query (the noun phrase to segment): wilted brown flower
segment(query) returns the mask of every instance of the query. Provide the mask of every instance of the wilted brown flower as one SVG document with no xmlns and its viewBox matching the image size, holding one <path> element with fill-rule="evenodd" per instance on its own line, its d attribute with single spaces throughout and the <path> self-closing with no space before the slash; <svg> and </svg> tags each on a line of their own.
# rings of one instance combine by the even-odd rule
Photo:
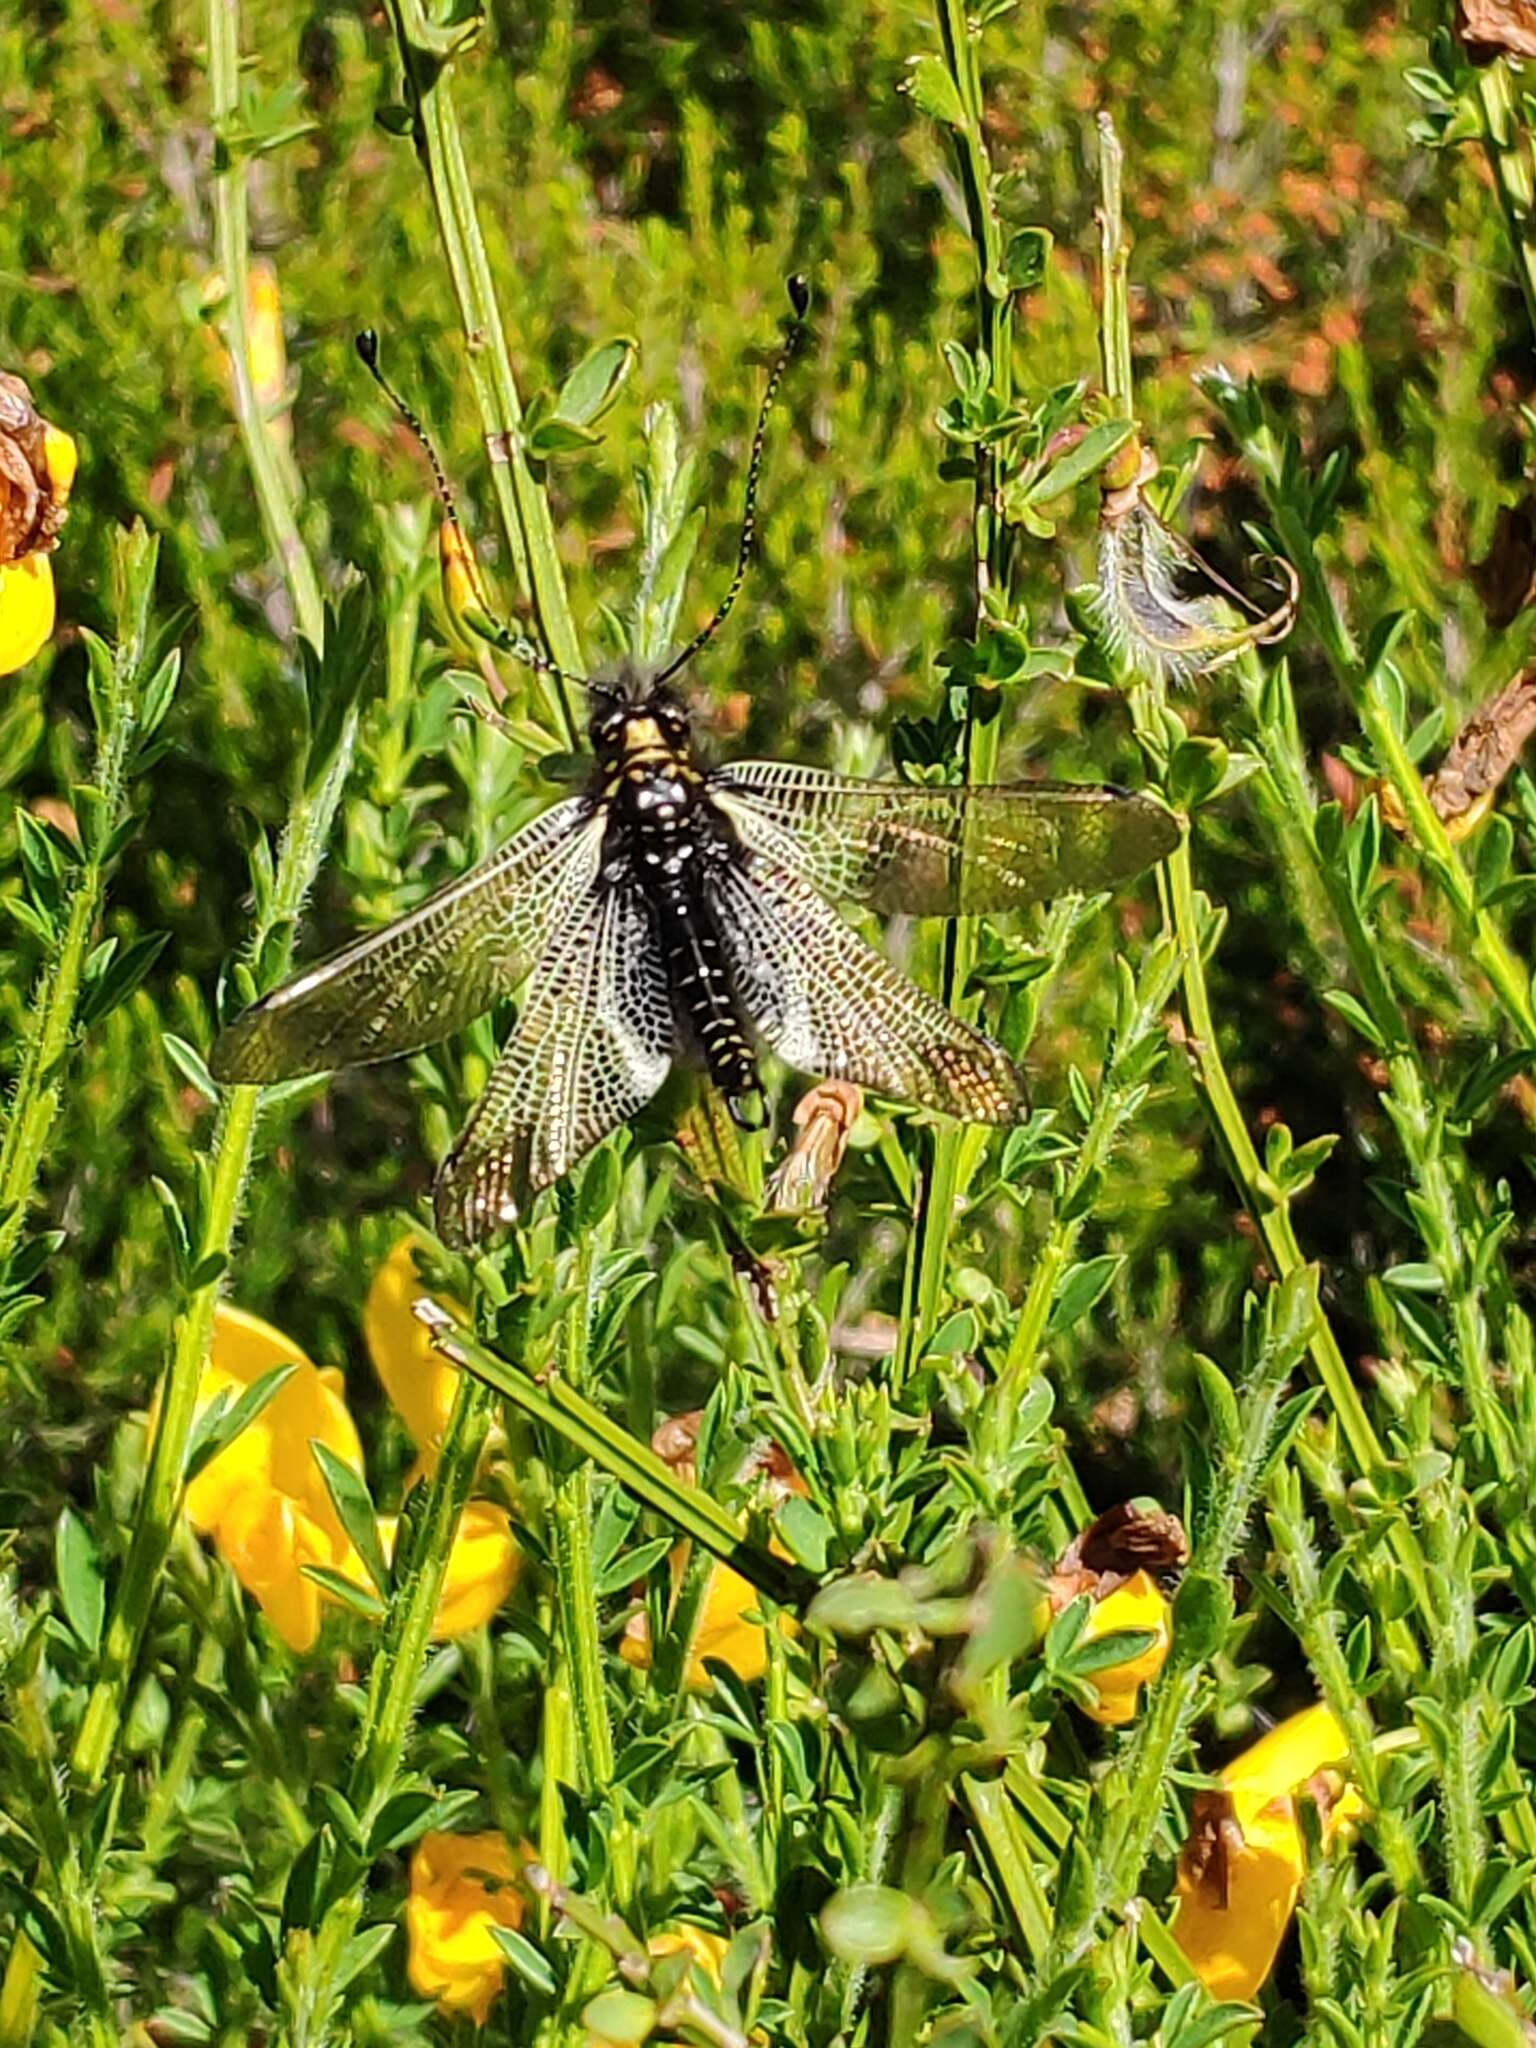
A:
<svg viewBox="0 0 1536 2048">
<path fill-rule="evenodd" d="M 37 415 L 27 385 L 15 376 L 0 373 L 0 675 L 9 675 L 30 661 L 52 633 L 55 619 L 54 585 L 50 557 L 65 516 L 78 462 L 73 438 Z"/>
<path fill-rule="evenodd" d="M 765 1205 L 772 1209 L 807 1212 L 824 1206 L 832 1180 L 842 1162 L 852 1128 L 863 1107 L 863 1091 L 853 1083 L 831 1080 L 819 1084 L 801 1098 L 792 1114 L 799 1135 L 765 1185 Z"/>
<path fill-rule="evenodd" d="M 1457 0 L 1457 30 L 1473 63 L 1489 63 L 1501 55 L 1529 58 L 1536 57 L 1536 4 L 1531 0 Z"/>
<path fill-rule="evenodd" d="M 36 413 L 26 382 L 10 374 L 0 373 L 0 562 L 11 563 L 33 552 L 51 548 L 64 521 L 75 468 L 73 443 Z"/>
<path fill-rule="evenodd" d="M 1469 836 L 1490 810 L 1500 787 L 1536 728 L 1536 668 L 1523 672 L 1463 724 L 1437 771 L 1424 781 L 1433 809 L 1454 841 Z M 1377 785 L 1382 814 L 1395 831 L 1406 834 L 1409 824 L 1400 799 L 1390 784 Z"/>
</svg>

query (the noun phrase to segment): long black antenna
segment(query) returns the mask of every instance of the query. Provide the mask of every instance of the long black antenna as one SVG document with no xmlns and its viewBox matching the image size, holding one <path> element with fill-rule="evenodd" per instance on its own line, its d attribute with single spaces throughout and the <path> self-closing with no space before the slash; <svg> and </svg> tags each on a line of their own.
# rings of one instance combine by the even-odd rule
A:
<svg viewBox="0 0 1536 2048">
<path fill-rule="evenodd" d="M 484 628 L 475 620 L 476 629 L 496 647 L 534 671 L 562 681 L 569 680 L 588 688 L 594 687 L 583 677 L 566 677 L 565 672 L 524 635 L 516 632 L 495 614 L 487 598 L 476 561 L 459 517 L 454 492 L 432 441 L 421 419 L 381 370 L 378 333 L 370 328 L 355 335 L 355 346 L 358 356 L 405 423 L 427 458 L 444 518 L 457 536 L 462 560 L 473 583 L 477 605 L 484 618 Z"/>
<path fill-rule="evenodd" d="M 805 334 L 805 318 L 810 302 L 809 282 L 803 274 L 795 273 L 786 282 L 794 316 L 769 376 L 752 442 L 745 486 L 743 518 L 735 573 L 720 604 L 710 620 L 654 680 L 659 685 L 674 677 L 713 637 L 730 614 L 747 577 L 756 543 L 756 498 L 768 424 L 783 377 Z"/>
</svg>

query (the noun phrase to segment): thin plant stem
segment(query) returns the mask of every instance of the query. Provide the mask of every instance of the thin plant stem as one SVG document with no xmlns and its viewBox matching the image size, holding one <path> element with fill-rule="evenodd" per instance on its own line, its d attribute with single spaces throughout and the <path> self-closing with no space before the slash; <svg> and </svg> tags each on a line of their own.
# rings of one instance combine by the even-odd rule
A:
<svg viewBox="0 0 1536 2048">
<path fill-rule="evenodd" d="M 180 1307 L 128 1554 L 113 1599 L 96 1676 L 75 1744 L 73 1770 L 86 1785 L 98 1784 L 110 1765 L 161 1571 L 174 1533 L 200 1379 L 210 1343 L 220 1278 L 234 1238 L 254 1147 L 261 1090 L 238 1085 L 224 1092 L 209 1150 L 208 1195 L 198 1226 L 189 1290 Z M 324 645 L 324 614 L 316 574 L 298 532 L 266 419 L 251 392 L 244 331 L 244 282 L 247 226 L 243 164 L 230 156 L 215 179 L 215 203 L 229 299 L 231 373 L 237 417 L 264 523 L 283 542 L 277 550 L 302 628 L 318 653 Z M 318 873 L 355 744 L 357 713 L 348 714 L 334 758 L 320 783 L 293 798 L 276 862 L 270 900 L 252 935 L 251 955 L 263 959 L 275 933 L 273 969 L 280 972 L 287 960 L 295 921 Z M 235 0 L 209 0 L 207 17 L 211 99 L 216 119 L 227 121 L 238 102 L 239 10 Z"/>
<path fill-rule="evenodd" d="M 107 852 L 127 812 L 129 769 L 140 734 L 148 672 L 149 617 L 158 557 L 158 540 L 137 526 L 115 538 L 116 640 L 110 660 L 93 661 L 93 671 L 106 687 L 93 695 L 98 721 L 91 784 L 98 797 L 86 829 L 84 855 L 73 876 L 63 932 L 42 970 L 28 1008 L 20 1061 L 0 1147 L 0 1271 L 20 1240 L 56 1113 L 90 942 L 102 906 Z"/>
<path fill-rule="evenodd" d="M 958 95 L 963 118 L 951 129 L 975 255 L 977 339 L 989 363 L 991 392 L 1000 409 L 1010 405 L 1013 392 L 1012 296 L 1001 273 L 1001 231 L 992 200 L 992 173 L 984 136 L 984 109 L 976 34 L 960 0 L 937 0 L 936 19 L 945 63 Z M 957 1212 L 986 1145 L 985 1133 L 948 1124 L 930 1137 L 928 1172 L 919 1178 L 896 1376 L 897 1388 L 912 1372 L 941 1317 L 950 1243 Z M 973 636 L 978 640 L 987 629 L 989 595 L 1007 593 L 1010 531 L 996 509 L 1007 462 L 1002 448 L 977 449 L 972 526 L 975 602 Z M 966 784 L 994 781 L 1000 736 L 999 701 L 981 702 L 974 686 L 967 693 L 960 746 L 960 771 Z M 946 929 L 941 989 L 947 1005 L 967 1009 L 967 986 L 976 957 L 976 920 L 957 917 Z"/>
<path fill-rule="evenodd" d="M 1120 1077 L 1159 1028 L 1164 1009 L 1179 979 L 1182 961 L 1176 948 L 1166 941 L 1149 962 L 1128 1018 L 1117 1032 L 1090 1119 L 1074 1157 L 1012 1331 L 995 1398 L 998 1417 L 1006 1418 L 1016 1405 L 1033 1373 L 1060 1278 L 1073 1256 L 1087 1213 L 1083 1197 L 1102 1171 L 1116 1143 L 1146 1093 L 1141 1081 L 1124 1082 Z"/>
<path fill-rule="evenodd" d="M 1476 94 L 1482 119 L 1484 146 L 1515 257 L 1517 274 L 1532 335 L 1536 337 L 1536 193 L 1528 142 L 1522 130 L 1507 63 L 1502 59 L 1479 69 Z"/>
<path fill-rule="evenodd" d="M 1286 837 L 1325 896 L 1369 1016 L 1379 1038 L 1389 1084 L 1385 1101 L 1416 1184 L 1420 1230 L 1446 1302 L 1467 1398 L 1490 1463 L 1502 1483 L 1508 1484 L 1515 1465 L 1508 1420 L 1498 1393 L 1481 1281 L 1465 1232 L 1457 1188 L 1458 1149 L 1446 1138 L 1444 1117 L 1434 1107 L 1433 1092 L 1379 946 L 1366 923 L 1366 911 L 1356 899 L 1348 862 L 1323 859 L 1312 825 L 1315 811 L 1295 737 L 1294 709 L 1284 666 L 1263 686 L 1251 662 L 1244 667 L 1245 694 L 1255 716 L 1259 741 L 1292 828 Z"/>
<path fill-rule="evenodd" d="M 364 1845 L 382 1808 L 396 1789 L 453 1541 L 480 1460 L 494 1404 L 490 1391 L 466 1375 L 461 1379 L 441 1442 L 440 1455 L 407 1551 L 402 1551 L 383 1628 L 383 1639 L 371 1669 L 367 1705 L 346 1786 L 346 1796 Z M 315 1931 L 295 1930 L 280 1970 L 286 2048 L 325 2048 L 334 2038 L 333 2021 L 346 1985 L 341 1974 L 347 1949 L 363 1909 L 370 1856 L 350 1847 L 338 1855 L 326 1908 Z"/>
<path fill-rule="evenodd" d="M 456 1327 L 441 1330 L 436 1343 L 444 1355 L 496 1390 L 530 1418 L 544 1424 L 614 1476 L 643 1503 L 669 1519 L 680 1534 L 694 1539 L 780 1604 L 797 1607 L 816 1584 L 800 1569 L 750 1543 L 729 1513 L 699 1488 L 684 1486 L 656 1453 L 555 1377 L 544 1383 Z"/>
<path fill-rule="evenodd" d="M 1288 495 L 1278 442 L 1270 430 L 1241 436 L 1242 451 L 1257 475 L 1280 549 L 1299 577 L 1303 613 L 1401 804 L 1414 840 L 1466 934 L 1469 950 L 1486 977 L 1520 1044 L 1536 1047 L 1536 1014 L 1528 974 L 1490 912 L 1479 904 L 1475 882 L 1433 805 L 1402 733 L 1387 684 L 1388 654 L 1384 651 L 1368 663 L 1361 655 L 1318 556 L 1310 526 Z"/>
<path fill-rule="evenodd" d="M 247 307 L 249 232 L 245 146 L 238 128 L 240 0 L 208 0 L 206 15 L 210 101 L 216 151 L 213 193 L 216 250 L 225 294 L 223 312 L 232 399 L 264 529 L 292 597 L 299 629 L 317 650 L 324 644 L 324 609 L 317 572 L 298 529 L 296 510 L 281 455 L 256 395 L 250 370 Z"/>
<path fill-rule="evenodd" d="M 1190 843 L 1187 834 L 1163 865 L 1163 899 L 1181 955 L 1191 1073 L 1228 1168 L 1279 1277 L 1284 1278 L 1304 1264 L 1286 1198 L 1264 1172 L 1222 1059 L 1205 973 L 1208 934 L 1194 885 Z M 1099 115 L 1101 260 L 1104 268 L 1101 358 L 1107 397 L 1116 409 L 1133 416 L 1126 284 L 1128 253 L 1122 210 L 1122 151 L 1109 114 Z M 1321 1314 L 1313 1328 L 1312 1355 L 1360 1471 L 1377 1470 L 1383 1453 L 1332 1330 Z M 1129 692 L 1133 722 L 1153 773 L 1159 774 L 1165 752 L 1154 693 L 1144 685 Z"/>
<path fill-rule="evenodd" d="M 1339 1615 L 1327 1589 L 1303 1504 L 1300 1477 L 1294 1469 L 1283 1465 L 1271 1480 L 1269 1525 L 1283 1563 L 1293 1604 L 1292 1623 L 1318 1686 L 1348 1739 L 1352 1774 L 1372 1815 L 1377 1847 L 1398 1891 L 1411 1896 L 1423 1884 L 1418 1852 L 1401 1812 L 1383 1802 L 1372 1720 L 1349 1668 L 1339 1633 Z"/>
<path fill-rule="evenodd" d="M 438 28 L 429 22 L 420 0 L 392 0 L 392 12 L 404 74 L 416 117 L 416 133 L 466 339 L 469 370 L 481 418 L 500 518 L 524 592 L 532 605 L 541 638 L 562 678 L 551 691 L 549 679 L 535 673 L 531 683 L 544 711 L 574 746 L 580 728 L 566 681 L 582 674 L 582 656 L 558 555 L 553 523 L 544 491 L 532 474 L 521 440 L 522 407 L 477 210 L 451 90 L 452 60 L 468 41 L 464 27 Z"/>
</svg>

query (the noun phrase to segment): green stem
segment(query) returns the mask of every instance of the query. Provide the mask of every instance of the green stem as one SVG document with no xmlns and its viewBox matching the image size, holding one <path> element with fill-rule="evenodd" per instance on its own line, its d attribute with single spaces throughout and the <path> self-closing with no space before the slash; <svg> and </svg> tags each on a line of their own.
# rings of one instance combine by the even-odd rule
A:
<svg viewBox="0 0 1536 2048">
<path fill-rule="evenodd" d="M 131 1681 L 179 1511 L 187 1450 L 212 1329 L 220 1276 L 234 1238 L 255 1141 L 260 1089 L 232 1086 L 223 1097 L 210 1146 L 207 1200 L 198 1228 L 192 1272 L 208 1276 L 190 1289 L 180 1309 L 129 1549 L 114 1597 L 97 1673 L 77 1737 L 72 1766 L 85 1785 L 98 1784 L 111 1763 Z M 316 574 L 298 533 L 266 421 L 251 392 L 244 331 L 246 230 L 244 173 L 232 162 L 215 179 L 215 201 L 229 303 L 231 372 L 238 424 L 258 496 L 306 636 L 318 652 L 324 641 L 324 615 Z M 280 974 L 287 958 L 293 925 L 318 871 L 355 744 L 357 714 L 348 719 L 329 771 L 318 788 L 293 799 L 279 851 L 270 901 L 251 938 L 251 957 L 266 957 L 268 937 L 281 932 L 272 968 Z M 210 94 L 216 120 L 228 120 L 238 102 L 238 6 L 235 0 L 208 0 Z"/>
<path fill-rule="evenodd" d="M 1417 766 L 1411 758 L 1384 683 L 1385 657 L 1368 669 L 1353 639 L 1320 560 L 1309 523 L 1289 497 L 1280 443 L 1274 431 L 1268 427 L 1242 437 L 1243 452 L 1258 477 L 1280 549 L 1298 573 L 1303 609 L 1336 679 L 1350 701 L 1375 754 L 1401 802 L 1413 838 L 1465 931 L 1468 946 L 1522 1044 L 1536 1047 L 1536 1013 L 1527 973 L 1492 916 L 1478 904 L 1475 884 L 1426 791 Z"/>
<path fill-rule="evenodd" d="M 1002 275 L 1001 231 L 992 200 L 992 172 L 984 137 L 984 108 L 976 33 L 960 0 L 937 0 L 936 17 L 945 62 L 959 98 L 963 118 L 951 130 L 975 253 L 977 334 L 990 366 L 990 394 L 1003 412 L 1013 400 L 1012 296 Z M 985 1147 L 985 1133 L 948 1124 L 930 1137 L 928 1171 L 919 1182 L 902 1325 L 894 1376 L 896 1389 L 911 1375 L 942 1315 L 950 1243 L 956 1216 Z M 987 628 L 989 599 L 1007 599 L 1010 552 L 1009 528 L 996 509 L 1007 474 L 1007 450 L 1001 444 L 977 449 L 972 529 L 976 604 L 972 638 L 979 641 Z M 975 687 L 968 689 L 962 731 L 960 764 L 964 783 L 995 781 L 1000 733 L 999 704 L 995 695 L 982 703 Z M 963 1012 L 971 1007 L 965 993 L 976 956 L 977 928 L 973 918 L 956 918 L 946 931 L 942 981 L 943 1000 Z"/>
<path fill-rule="evenodd" d="M 370 1676 L 369 1701 L 348 1784 L 348 1797 L 366 1832 L 377 1811 L 394 1789 L 452 1546 L 482 1452 L 494 1404 L 487 1389 L 466 1374 L 458 1386 L 408 1563 L 404 1564 L 393 1593 L 383 1639 Z"/>
<path fill-rule="evenodd" d="M 1380 1855 L 1400 1895 L 1415 1896 L 1423 1883 L 1416 1845 L 1399 1809 L 1384 1805 L 1372 1722 L 1339 1640 L 1339 1611 L 1326 1585 L 1303 1502 L 1300 1476 L 1292 1467 L 1282 1465 L 1271 1480 L 1269 1526 L 1283 1563 L 1293 1603 L 1292 1624 L 1323 1697 L 1348 1738 L 1352 1774 L 1372 1815 L 1373 1832 Z"/>
<path fill-rule="evenodd" d="M 1506 62 L 1501 59 L 1479 70 L 1477 86 L 1479 107 L 1482 116 L 1484 144 L 1517 265 L 1519 281 L 1532 334 L 1536 337 L 1536 185 Z"/>
<path fill-rule="evenodd" d="M 1302 1268 L 1269 1292 L 1262 1307 L 1249 1297 L 1244 1344 L 1249 1364 L 1232 1435 L 1219 1434 L 1213 1450 L 1208 1496 L 1201 1510 L 1191 1562 L 1174 1604 L 1171 1652 L 1149 1692 L 1145 1714 L 1101 1782 L 1074 1848 L 1074 1882 L 1064 1892 L 1036 1995 L 1054 2011 L 1065 1974 L 1088 1953 L 1105 1919 L 1119 1916 L 1136 1896 L 1161 1818 L 1170 1772 L 1183 1750 L 1207 1664 L 1224 1646 L 1235 1608 L 1228 1576 L 1267 1466 L 1284 1389 L 1319 1318 L 1316 1270 Z"/>
<path fill-rule="evenodd" d="M 1260 1234 L 1277 1277 L 1283 1279 L 1304 1264 L 1286 1199 L 1264 1172 L 1222 1059 L 1205 976 L 1206 932 L 1194 889 L 1190 842 L 1187 834 L 1163 867 L 1163 892 L 1181 954 L 1192 1076 L 1230 1173 Z M 1107 396 L 1119 411 L 1133 412 L 1126 280 L 1129 256 L 1123 221 L 1122 188 L 1123 155 L 1109 114 L 1099 115 L 1101 191 L 1100 212 L 1103 306 L 1100 355 Z M 1360 1471 L 1373 1472 L 1382 1462 L 1382 1451 L 1330 1325 L 1318 1315 L 1310 1351 Z M 1160 775 L 1165 749 L 1152 692 L 1144 686 L 1128 693 L 1133 722 L 1151 769 Z"/>
<path fill-rule="evenodd" d="M 463 28 L 439 29 L 429 22 L 420 0 L 390 0 L 406 84 L 416 113 L 418 147 L 428 178 L 443 247 L 460 310 L 470 374 L 483 426 L 499 513 L 523 592 L 531 603 L 542 640 L 562 678 L 551 688 L 549 679 L 535 673 L 532 681 L 543 712 L 576 745 L 579 726 L 564 679 L 581 677 L 582 658 L 559 559 L 553 523 L 545 493 L 531 471 L 521 439 L 522 409 L 450 88 L 452 57 L 468 43 Z"/>
<path fill-rule="evenodd" d="M 292 596 L 299 629 L 317 650 L 324 642 L 324 611 L 318 576 L 298 529 L 295 506 L 279 453 L 254 390 L 250 373 L 247 288 L 249 247 L 246 143 L 239 127 L 240 0 L 208 0 L 206 18 L 211 114 L 217 149 L 212 187 L 217 259 L 226 296 L 223 309 L 232 399 L 264 529 Z"/>
<path fill-rule="evenodd" d="M 1033 1268 L 1026 1296 L 1014 1326 L 993 1404 L 1002 1422 L 1016 1407 L 1033 1373 L 1060 1277 L 1073 1256 L 1088 1212 L 1085 1197 L 1095 1184 L 1128 1121 L 1144 1097 L 1144 1064 L 1136 1059 L 1160 1025 L 1164 1008 L 1180 977 L 1182 962 L 1177 948 L 1165 942 L 1149 962 L 1131 1010 L 1118 1029 L 1100 1083 L 1092 1114 L 1057 1202 L 1046 1238 Z M 1134 1063 L 1137 1077 L 1128 1084 L 1120 1076 Z"/>
<path fill-rule="evenodd" d="M 603 1673 L 592 1541 L 594 1512 L 590 1461 L 584 1457 L 557 1479 L 550 1520 L 561 1641 L 568 1665 L 583 1787 L 589 1797 L 599 1797 L 610 1786 L 616 1762 Z M 576 1392 L 585 1384 L 598 1250 L 598 1233 L 583 1229 L 574 1252 L 573 1301 L 564 1326 L 561 1369 L 564 1380 Z"/>
<path fill-rule="evenodd" d="M 1425 1489 L 1422 1506 L 1427 1542 L 1440 1594 L 1439 1617 L 1430 1676 L 1440 1707 L 1440 1800 L 1444 1823 L 1445 1856 L 1451 1903 L 1472 1923 L 1475 1936 L 1485 1938 L 1488 1930 L 1473 1917 L 1490 1850 L 1483 1784 L 1488 1735 L 1484 1728 L 1476 1663 L 1480 1634 L 1476 1609 L 1477 1559 L 1481 1534 L 1469 1514 L 1465 1489 L 1442 1478 Z"/>
<path fill-rule="evenodd" d="M 63 936 L 42 972 L 31 1002 L 8 1119 L 0 1143 L 0 1272 L 19 1241 L 59 1103 L 63 1066 L 74 1026 L 82 976 L 103 897 L 105 868 L 102 856 L 126 815 L 128 773 L 140 732 L 139 721 L 144 701 L 149 614 L 156 574 L 159 540 L 139 526 L 115 537 L 116 645 L 109 663 L 92 661 L 93 673 L 105 687 L 92 696 L 97 723 L 92 782 L 98 800 L 82 819 L 86 851 L 73 879 Z"/>
<path fill-rule="evenodd" d="M 379 1814 L 396 1789 L 451 1550 L 481 1456 L 494 1404 L 487 1389 L 465 1376 L 458 1387 L 420 1518 L 413 1525 L 408 1551 L 399 1557 L 381 1643 L 370 1673 L 368 1702 L 346 1787 L 346 1797 L 365 1845 Z M 286 2048 L 332 2048 L 334 2022 L 345 1987 L 341 1980 L 347 1950 L 365 1905 L 369 1857 L 349 1847 L 338 1851 L 326 1908 L 317 1926 L 291 1929 L 279 1973 Z"/>
</svg>

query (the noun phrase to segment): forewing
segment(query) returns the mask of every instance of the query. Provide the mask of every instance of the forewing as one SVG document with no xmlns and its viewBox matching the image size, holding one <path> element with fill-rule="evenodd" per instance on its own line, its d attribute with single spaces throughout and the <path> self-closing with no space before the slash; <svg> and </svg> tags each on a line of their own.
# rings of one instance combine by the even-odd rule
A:
<svg viewBox="0 0 1536 2048">
<path fill-rule="evenodd" d="M 870 903 L 881 910 L 947 916 L 1012 909 L 1071 891 L 1093 891 L 1127 879 L 1168 854 L 1178 841 L 1179 827 L 1172 815 L 1148 797 L 1096 786 L 1047 783 L 966 787 L 879 783 L 772 760 L 732 763 L 711 777 L 710 794 L 745 844 L 832 898 Z"/>
<path fill-rule="evenodd" d="M 536 1194 L 565 1174 L 595 1143 L 639 1111 L 662 1084 L 674 1053 L 674 1023 L 659 941 L 643 899 L 632 886 L 593 895 L 585 915 L 561 928 L 535 969 L 522 1015 L 465 1130 L 440 1171 L 435 1192 L 436 1227 L 446 1244 L 472 1245 L 523 1213 Z"/>
<path fill-rule="evenodd" d="M 975 1122 L 1006 1125 L 1028 1109 L 1024 1079 L 1006 1053 L 923 991 L 857 936 L 805 878 L 751 853 L 724 869 L 711 884 L 711 902 L 738 997 L 757 1031 L 789 1065 L 807 1073 L 846 1079 L 884 1094 Z"/>
<path fill-rule="evenodd" d="M 358 939 L 302 972 L 249 1009 L 222 1032 L 213 1047 L 211 1070 L 220 1081 L 263 1084 L 411 1052 L 443 1039 L 474 1019 L 519 983 L 559 922 L 593 887 L 600 858 L 603 822 L 586 798 L 573 798 L 544 812 L 487 859 L 390 925 Z"/>
</svg>

